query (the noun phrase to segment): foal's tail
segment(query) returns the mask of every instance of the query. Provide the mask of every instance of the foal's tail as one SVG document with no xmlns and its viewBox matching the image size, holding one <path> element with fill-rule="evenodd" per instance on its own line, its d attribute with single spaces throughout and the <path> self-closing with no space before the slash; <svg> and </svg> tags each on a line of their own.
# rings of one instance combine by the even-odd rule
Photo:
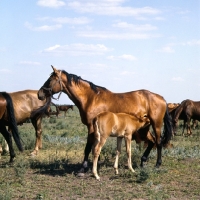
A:
<svg viewBox="0 0 200 200">
<path fill-rule="evenodd" d="M 166 110 L 164 118 L 164 129 L 162 139 L 162 143 L 164 146 L 171 140 L 173 128 L 172 130 L 172 122 L 171 117 L 169 113 L 169 111 L 167 105 L 166 106 Z"/>
<path fill-rule="evenodd" d="M 12 135 L 19 150 L 22 151 L 23 151 L 23 147 L 21 143 L 21 140 L 19 136 L 17 125 L 16 119 L 15 118 L 13 105 L 12 100 L 9 94 L 5 92 L 2 92 L 2 94 L 6 100 L 7 102 L 7 109 L 8 115 L 9 125 L 12 131 Z"/>
<path fill-rule="evenodd" d="M 98 124 L 98 119 L 96 116 L 93 121 L 94 135 L 95 140 L 99 142 L 100 140 L 100 136 Z"/>
</svg>

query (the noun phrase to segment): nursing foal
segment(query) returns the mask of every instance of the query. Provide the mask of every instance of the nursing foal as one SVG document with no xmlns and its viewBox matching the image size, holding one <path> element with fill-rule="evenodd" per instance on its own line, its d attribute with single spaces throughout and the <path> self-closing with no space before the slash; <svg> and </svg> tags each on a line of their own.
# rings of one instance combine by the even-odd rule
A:
<svg viewBox="0 0 200 200">
<path fill-rule="evenodd" d="M 94 118 L 93 123 L 94 129 L 94 133 L 95 141 L 93 145 L 93 168 L 92 170 L 95 177 L 98 181 L 100 178 L 97 172 L 97 166 L 98 158 L 100 154 L 102 148 L 106 141 L 109 136 L 114 137 L 118 137 L 117 140 L 117 154 L 114 166 L 116 174 L 118 174 L 118 158 L 121 151 L 121 144 L 123 137 L 125 140 L 126 150 L 128 158 L 128 168 L 133 172 L 135 172 L 133 168 L 132 169 L 131 156 L 131 142 L 133 134 L 137 132 L 140 128 L 144 127 L 150 124 L 150 120 L 146 116 L 140 116 L 140 119 L 136 116 L 130 115 L 123 113 L 102 112 Z"/>
</svg>

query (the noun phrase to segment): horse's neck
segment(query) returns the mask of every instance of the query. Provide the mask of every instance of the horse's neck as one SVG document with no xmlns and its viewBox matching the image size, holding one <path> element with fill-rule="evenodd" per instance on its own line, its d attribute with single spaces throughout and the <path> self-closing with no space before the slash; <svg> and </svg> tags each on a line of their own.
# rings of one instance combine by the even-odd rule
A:
<svg viewBox="0 0 200 200">
<path fill-rule="evenodd" d="M 95 93 L 90 87 L 88 83 L 86 84 L 79 83 L 81 84 L 79 85 L 74 84 L 76 83 L 72 83 L 72 86 L 69 87 L 64 91 L 76 106 L 80 109 L 84 109 L 89 101 L 90 101 L 91 98 L 92 100 Z"/>
</svg>

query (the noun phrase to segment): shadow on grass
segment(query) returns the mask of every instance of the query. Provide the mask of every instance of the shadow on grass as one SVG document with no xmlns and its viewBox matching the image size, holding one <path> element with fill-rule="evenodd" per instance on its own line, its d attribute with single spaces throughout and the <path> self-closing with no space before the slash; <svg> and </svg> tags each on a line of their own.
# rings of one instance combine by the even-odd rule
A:
<svg viewBox="0 0 200 200">
<path fill-rule="evenodd" d="M 66 174 L 70 175 L 71 174 L 76 175 L 74 176 L 78 175 L 79 172 L 82 167 L 82 163 L 69 163 L 68 160 L 64 160 L 66 161 L 57 161 L 50 163 L 32 163 L 29 167 L 33 169 L 38 171 L 35 172 L 35 174 L 40 174 L 52 176 L 66 176 Z M 91 163 L 89 163 L 89 167 L 84 171 L 85 175 L 85 178 L 89 176 L 90 175 L 91 177 L 91 171 L 92 167 Z"/>
</svg>

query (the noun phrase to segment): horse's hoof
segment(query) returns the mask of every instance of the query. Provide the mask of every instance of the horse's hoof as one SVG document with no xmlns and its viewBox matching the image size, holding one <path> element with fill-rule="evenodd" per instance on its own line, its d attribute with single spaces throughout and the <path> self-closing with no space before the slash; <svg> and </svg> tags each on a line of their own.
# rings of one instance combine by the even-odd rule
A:
<svg viewBox="0 0 200 200">
<path fill-rule="evenodd" d="M 31 158 L 32 157 L 36 157 L 37 154 L 35 152 L 31 152 L 33 153 L 30 153 Z"/>
<path fill-rule="evenodd" d="M 85 173 L 79 172 L 77 175 L 77 177 L 81 177 L 79 178 L 85 177 Z"/>
</svg>

